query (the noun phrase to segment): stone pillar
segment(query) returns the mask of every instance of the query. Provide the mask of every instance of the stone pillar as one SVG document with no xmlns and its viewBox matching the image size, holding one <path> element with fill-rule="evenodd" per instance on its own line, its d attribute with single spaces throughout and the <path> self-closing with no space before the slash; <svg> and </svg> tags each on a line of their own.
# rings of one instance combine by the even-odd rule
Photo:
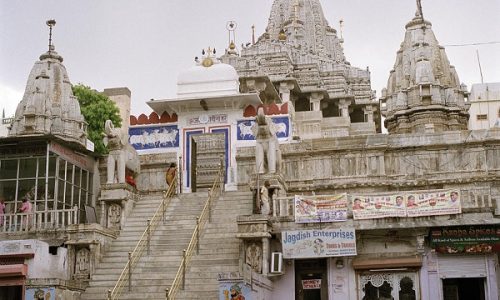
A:
<svg viewBox="0 0 500 300">
<path fill-rule="evenodd" d="M 309 98 L 312 105 L 312 111 L 319 111 L 321 110 L 320 105 L 321 100 L 325 97 L 324 96 L 322 93 L 313 92 L 310 96 Z"/>
<path fill-rule="evenodd" d="M 341 117 L 349 117 L 349 113 L 348 108 L 350 104 L 350 101 L 346 100 L 340 100 L 338 106 L 339 104 L 339 106 Z"/>
<path fill-rule="evenodd" d="M 289 102 L 291 100 L 290 97 L 290 91 L 294 88 L 294 84 L 293 83 L 285 82 L 280 82 L 279 91 L 280 94 L 282 99 L 282 102 L 285 103 Z"/>
<path fill-rule="evenodd" d="M 365 115 L 367 115 L 367 120 L 366 122 L 370 123 L 374 121 L 373 118 L 374 113 L 373 112 L 373 107 L 370 105 L 368 105 L 363 108 L 364 110 Z"/>
<path fill-rule="evenodd" d="M 101 214 L 100 223 L 102 227 L 106 228 L 107 226 L 107 211 L 106 202 L 101 200 L 100 202 L 101 206 Z"/>
<path fill-rule="evenodd" d="M 269 264 L 270 266 L 269 257 L 270 245 L 269 238 L 265 237 L 263 237 L 262 240 L 262 264 L 262 274 L 264 275 L 268 275 L 269 271 Z"/>
</svg>

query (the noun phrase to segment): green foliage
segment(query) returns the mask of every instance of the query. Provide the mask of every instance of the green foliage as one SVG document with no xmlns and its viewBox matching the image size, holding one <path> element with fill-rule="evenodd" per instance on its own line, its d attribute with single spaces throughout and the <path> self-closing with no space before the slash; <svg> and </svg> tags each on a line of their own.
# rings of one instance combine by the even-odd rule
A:
<svg viewBox="0 0 500 300">
<path fill-rule="evenodd" d="M 104 125 L 106 120 L 111 120 L 115 127 L 121 127 L 122 122 L 118 108 L 114 102 L 110 100 L 107 96 L 94 90 L 87 86 L 80 84 L 72 86 L 73 93 L 80 103 L 81 112 L 88 124 L 87 133 L 88 131 L 88 137 L 94 144 L 96 153 L 101 154 L 106 154 L 108 151 L 102 142 L 104 131 Z"/>
</svg>

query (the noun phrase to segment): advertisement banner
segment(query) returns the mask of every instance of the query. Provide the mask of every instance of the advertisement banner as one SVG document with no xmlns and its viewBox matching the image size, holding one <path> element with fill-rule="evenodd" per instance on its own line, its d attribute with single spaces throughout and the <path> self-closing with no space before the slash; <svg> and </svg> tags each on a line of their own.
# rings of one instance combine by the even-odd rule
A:
<svg viewBox="0 0 500 300">
<path fill-rule="evenodd" d="M 295 221 L 297 223 L 311 223 L 334 222 L 347 221 L 347 215 L 348 203 L 346 194 L 339 194 L 341 195 L 327 196 L 310 196 L 296 195 L 294 199 Z"/>
<path fill-rule="evenodd" d="M 496 252 L 500 252 L 500 226 L 496 225 L 489 226 L 480 226 L 458 227 L 436 228 L 431 229 L 430 238 L 431 246 L 436 252 L 441 253 L 452 254 L 457 253 L 480 254 Z"/>
<path fill-rule="evenodd" d="M 406 217 L 406 212 L 403 194 L 398 194 L 394 195 L 376 195 L 362 196 L 358 195 L 352 196 L 353 202 L 352 211 L 353 209 L 353 217 L 355 220 L 364 219 L 370 219 L 392 217 Z"/>
<path fill-rule="evenodd" d="M 338 257 L 345 256 L 353 256 L 357 254 L 355 232 L 354 228 L 343 228 L 339 229 L 311 230 L 286 231 L 282 232 L 282 236 L 283 258 L 289 259 L 302 258 Z"/>
<path fill-rule="evenodd" d="M 461 213 L 461 208 L 460 191 L 456 190 L 450 191 L 435 191 L 415 192 L 406 194 L 406 209 L 408 217 L 414 217 L 438 215 L 457 214 Z"/>
</svg>

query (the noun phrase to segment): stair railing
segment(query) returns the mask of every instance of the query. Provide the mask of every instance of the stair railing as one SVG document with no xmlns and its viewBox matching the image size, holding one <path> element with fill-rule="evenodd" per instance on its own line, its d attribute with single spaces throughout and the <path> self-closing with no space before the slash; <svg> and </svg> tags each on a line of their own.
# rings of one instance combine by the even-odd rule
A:
<svg viewBox="0 0 500 300">
<path fill-rule="evenodd" d="M 174 300 L 179 288 L 184 290 L 185 286 L 185 275 L 187 266 L 193 255 L 193 251 L 199 252 L 199 241 L 200 233 L 207 221 L 211 222 L 211 213 L 213 201 L 218 198 L 224 187 L 224 165 L 221 157 L 218 174 L 212 186 L 208 191 L 208 198 L 200 215 L 196 218 L 197 224 L 193 232 L 187 249 L 183 249 L 183 257 L 175 277 L 170 288 L 166 288 L 166 300 Z"/>
<path fill-rule="evenodd" d="M 107 295 L 107 300 L 115 300 L 120 298 L 124 285 L 128 283 L 128 290 L 131 291 L 131 279 L 133 272 L 135 266 L 142 256 L 145 250 L 150 254 L 150 239 L 161 221 L 165 223 L 165 213 L 166 209 L 170 203 L 173 195 L 174 195 L 176 190 L 177 178 L 174 178 L 174 180 L 165 193 L 164 191 L 163 199 L 154 214 L 152 218 L 147 220 L 147 225 L 141 237 L 137 243 L 133 251 L 128 253 L 128 260 L 117 281 L 113 289 L 108 290 Z"/>
</svg>

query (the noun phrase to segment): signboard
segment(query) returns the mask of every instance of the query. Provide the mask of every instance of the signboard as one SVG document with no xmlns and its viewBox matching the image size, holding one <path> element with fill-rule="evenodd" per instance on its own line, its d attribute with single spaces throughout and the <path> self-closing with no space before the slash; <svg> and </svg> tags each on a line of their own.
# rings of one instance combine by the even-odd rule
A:
<svg viewBox="0 0 500 300">
<path fill-rule="evenodd" d="M 50 142 L 50 151 L 56 154 L 60 157 L 69 162 L 85 170 L 93 170 L 93 160 L 89 157 L 82 154 L 76 152 L 62 145 L 55 142 Z"/>
<path fill-rule="evenodd" d="M 167 126 L 130 127 L 129 131 L 129 143 L 137 150 L 143 150 L 161 148 L 170 148 L 179 147 L 179 131 L 177 125 L 171 125 Z"/>
<path fill-rule="evenodd" d="M 347 196 L 346 194 L 339 194 L 341 195 L 327 196 L 308 196 L 296 195 L 294 199 L 295 221 L 297 223 L 308 223 L 331 222 L 347 221 L 347 211 L 348 207 Z"/>
<path fill-rule="evenodd" d="M 309 279 L 307 280 L 302 280 L 302 286 L 304 290 L 313 289 L 321 289 L 321 279 Z"/>
<path fill-rule="evenodd" d="M 354 219 L 370 219 L 392 217 L 406 217 L 406 212 L 404 200 L 404 196 L 401 194 L 399 195 L 378 195 L 362 196 L 356 195 L 352 197 L 353 201 L 353 205 L 352 207 Z"/>
<path fill-rule="evenodd" d="M 344 256 L 352 256 L 357 254 L 356 247 L 356 241 L 354 228 L 343 228 L 339 229 L 311 230 L 287 231 L 282 232 L 283 257 L 287 259 L 304 258 L 337 257 Z"/>
<path fill-rule="evenodd" d="M 431 247 L 439 253 L 443 253 L 452 254 L 457 253 L 480 254 L 496 252 L 500 252 L 500 226 L 496 225 L 492 225 L 490 226 L 480 226 L 458 227 L 435 228 L 431 229 L 430 237 L 431 241 Z"/>
<path fill-rule="evenodd" d="M 254 133 L 252 129 L 255 123 L 255 119 L 249 120 L 243 120 L 237 121 L 237 140 L 255 140 Z M 290 123 L 289 119 L 286 115 L 285 117 L 271 117 L 273 124 L 274 129 L 277 138 L 285 138 L 289 137 L 290 129 Z"/>
<path fill-rule="evenodd" d="M 456 189 L 451 191 L 433 191 L 417 192 L 406 194 L 406 209 L 408 217 L 415 217 L 437 215 L 457 214 L 461 213 L 461 207 L 460 192 Z"/>
</svg>

